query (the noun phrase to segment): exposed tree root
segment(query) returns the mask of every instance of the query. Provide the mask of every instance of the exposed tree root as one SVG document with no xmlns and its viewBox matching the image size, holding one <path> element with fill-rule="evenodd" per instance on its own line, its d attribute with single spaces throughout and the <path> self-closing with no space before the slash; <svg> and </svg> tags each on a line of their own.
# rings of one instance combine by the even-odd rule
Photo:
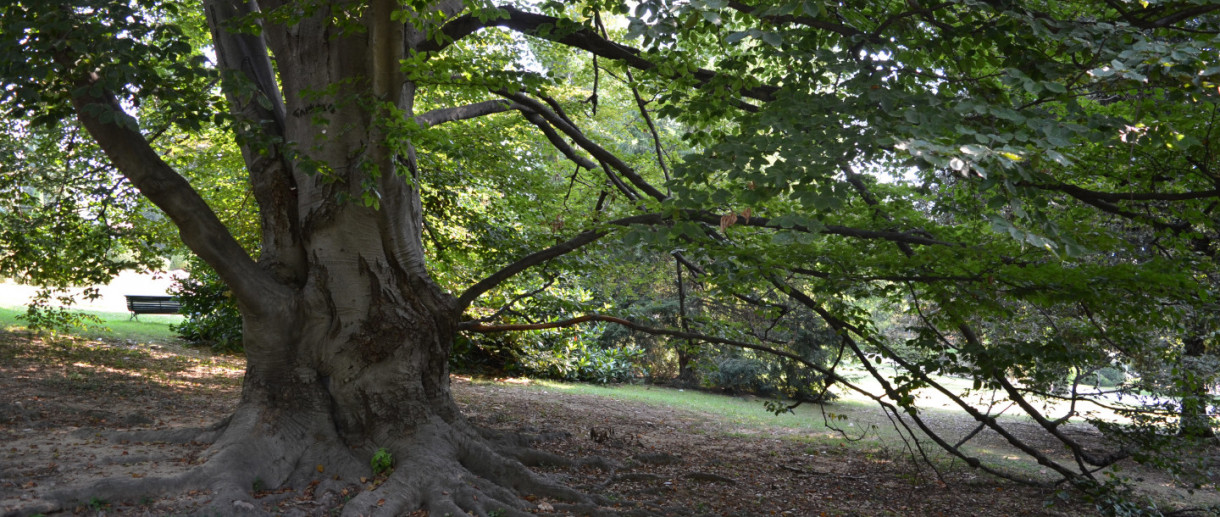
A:
<svg viewBox="0 0 1220 517">
<path fill-rule="evenodd" d="M 344 508 L 344 515 L 398 515 L 422 508 L 434 515 L 525 515 L 536 506 L 522 497 L 528 495 L 562 500 L 594 509 L 604 501 L 571 489 L 530 470 L 516 458 L 529 455 L 525 446 L 519 444 L 528 441 L 528 437 L 512 438 L 506 435 L 491 435 L 499 439 L 488 440 L 463 421 L 453 423 L 433 422 L 420 427 L 408 438 L 396 443 L 391 447 L 397 460 L 393 474 L 377 489 L 361 493 Z"/>
<path fill-rule="evenodd" d="M 19 510 L 18 516 L 68 510 L 89 500 L 128 501 L 198 490 L 209 498 L 198 513 L 226 515 L 266 515 L 271 507 L 308 489 L 316 512 L 343 505 L 343 515 L 404 515 L 423 508 L 433 515 L 537 515 L 537 498 L 556 502 L 550 511 L 597 515 L 647 515 L 653 512 L 644 506 L 612 511 L 606 499 L 569 488 L 558 481 L 532 471 L 526 464 L 543 464 L 573 467 L 590 466 L 614 471 L 619 465 L 602 458 L 571 459 L 530 448 L 535 441 L 565 437 L 563 433 L 507 433 L 477 429 L 462 418 L 450 422 L 437 417 L 414 427 L 408 434 L 377 445 L 392 452 L 395 470 L 374 485 L 359 486 L 374 475 L 367 459 L 373 454 L 368 445 L 352 448 L 339 435 L 328 416 L 312 413 L 287 415 L 259 409 L 255 404 L 243 404 L 230 419 L 207 429 L 105 433 L 112 440 L 183 442 L 213 441 L 200 457 L 201 464 L 179 475 L 151 478 L 110 478 L 90 485 L 57 490 Z M 314 514 L 294 499 L 299 514 Z M 344 505 L 340 494 L 356 494 Z"/>
</svg>

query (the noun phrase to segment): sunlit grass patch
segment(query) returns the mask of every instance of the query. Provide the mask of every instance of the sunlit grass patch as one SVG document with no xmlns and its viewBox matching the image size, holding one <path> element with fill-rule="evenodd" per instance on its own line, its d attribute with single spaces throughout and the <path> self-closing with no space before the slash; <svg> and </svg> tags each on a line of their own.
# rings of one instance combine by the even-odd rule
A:
<svg viewBox="0 0 1220 517">
<path fill-rule="evenodd" d="M 789 413 L 778 415 L 769 412 L 764 406 L 765 399 L 751 396 L 739 397 L 706 392 L 645 385 L 599 385 L 575 384 L 544 380 L 536 380 L 525 389 L 562 391 L 567 394 L 580 394 L 605 397 L 618 400 L 638 402 L 707 414 L 725 422 L 740 426 L 812 431 L 826 431 L 821 410 L 816 404 L 803 404 Z M 826 406 L 829 412 L 839 414 L 854 413 L 863 409 L 872 410 L 872 406 L 856 401 L 834 401 Z"/>
<path fill-rule="evenodd" d="M 122 313 L 91 311 L 79 311 L 85 314 L 98 318 L 100 322 L 88 322 L 81 328 L 74 328 L 69 331 L 74 336 L 90 339 L 120 339 L 144 343 L 153 342 L 162 343 L 177 340 L 177 334 L 169 327 L 184 320 L 182 315 L 141 315 L 138 320 L 132 319 L 130 313 Z M 13 331 L 26 330 L 27 323 L 19 317 L 27 313 L 24 307 L 0 307 L 0 330 Z"/>
</svg>

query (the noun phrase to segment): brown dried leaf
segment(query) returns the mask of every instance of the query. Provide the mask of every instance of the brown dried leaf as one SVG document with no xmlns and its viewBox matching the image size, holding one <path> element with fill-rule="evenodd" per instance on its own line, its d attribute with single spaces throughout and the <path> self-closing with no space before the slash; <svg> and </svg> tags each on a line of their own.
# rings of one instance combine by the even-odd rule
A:
<svg viewBox="0 0 1220 517">
<path fill-rule="evenodd" d="M 738 217 L 735 211 L 725 215 L 720 218 L 720 228 L 722 232 L 727 228 L 733 226 L 736 222 Z"/>
</svg>

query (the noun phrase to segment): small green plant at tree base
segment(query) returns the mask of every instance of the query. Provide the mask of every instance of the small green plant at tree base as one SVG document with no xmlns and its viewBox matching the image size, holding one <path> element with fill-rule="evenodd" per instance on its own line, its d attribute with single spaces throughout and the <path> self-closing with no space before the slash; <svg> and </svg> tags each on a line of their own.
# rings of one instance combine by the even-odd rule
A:
<svg viewBox="0 0 1220 517">
<path fill-rule="evenodd" d="M 374 475 L 379 475 L 383 473 L 387 473 L 391 471 L 393 467 L 393 457 L 390 451 L 384 448 L 380 448 L 372 457 L 371 462 L 370 462 Z"/>
<path fill-rule="evenodd" d="M 252 491 L 257 493 L 266 490 L 266 484 L 260 477 L 256 477 L 252 483 Z"/>
<path fill-rule="evenodd" d="M 106 500 L 95 497 L 89 500 L 88 504 L 88 508 L 95 511 L 99 511 L 106 508 L 110 505 Z"/>
</svg>

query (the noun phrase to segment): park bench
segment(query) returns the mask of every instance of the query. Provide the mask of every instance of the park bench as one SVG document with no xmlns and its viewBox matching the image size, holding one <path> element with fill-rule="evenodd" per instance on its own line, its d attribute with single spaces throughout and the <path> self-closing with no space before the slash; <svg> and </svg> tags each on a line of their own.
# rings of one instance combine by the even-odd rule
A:
<svg viewBox="0 0 1220 517">
<path fill-rule="evenodd" d="M 138 321 L 138 314 L 174 314 L 179 313 L 181 309 L 181 305 L 177 299 L 171 296 L 131 295 L 125 295 L 128 309 L 132 314 L 128 321 L 134 318 Z"/>
</svg>

